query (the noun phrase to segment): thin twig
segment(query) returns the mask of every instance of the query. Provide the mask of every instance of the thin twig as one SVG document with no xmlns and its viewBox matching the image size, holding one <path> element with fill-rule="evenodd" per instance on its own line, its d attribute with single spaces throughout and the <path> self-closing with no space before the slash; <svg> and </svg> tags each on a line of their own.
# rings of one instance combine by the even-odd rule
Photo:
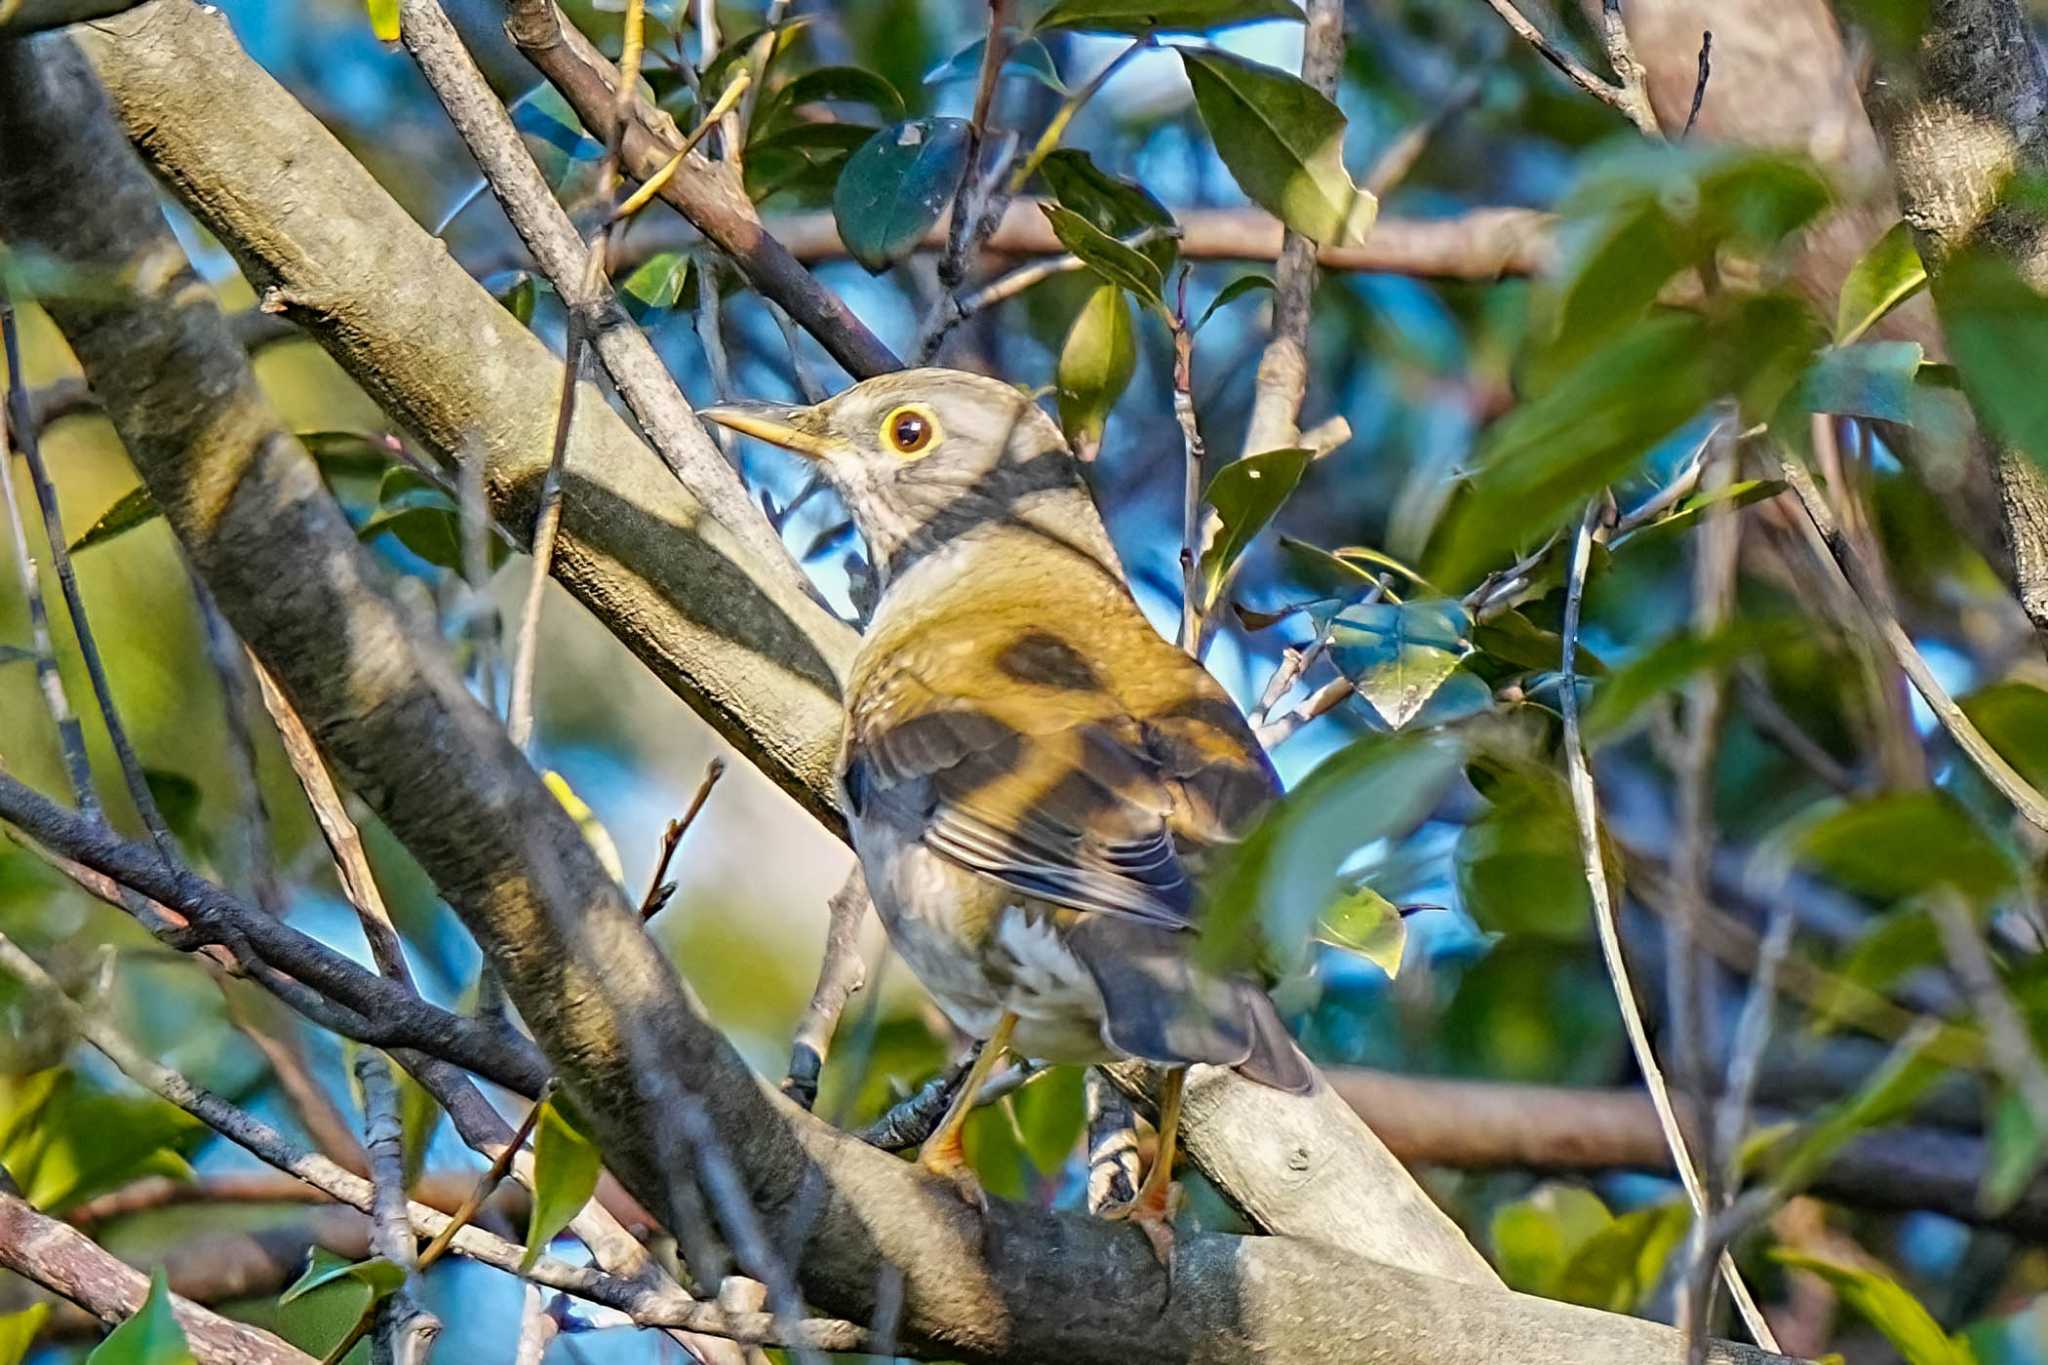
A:
<svg viewBox="0 0 2048 1365">
<path fill-rule="evenodd" d="M 1701 44 L 1698 55 L 1696 82 L 1685 124 L 1680 135 L 1681 139 L 1689 138 L 1693 131 L 1701 110 L 1711 74 L 1711 56 L 1712 34 L 1710 30 L 1703 30 Z"/>
<path fill-rule="evenodd" d="M 2048 1069 L 2034 1043 L 2031 1028 L 1999 978 L 1997 969 L 1968 906 L 1954 891 L 1942 890 L 1928 898 L 1928 906 L 1951 966 L 1985 1032 L 1988 1056 L 2004 1081 L 2023 1101 L 2038 1131 L 2048 1131 Z"/>
<path fill-rule="evenodd" d="M 1487 0 L 1490 5 L 1512 30 L 1569 80 L 1590 95 L 1629 117 L 1646 136 L 1657 136 L 1654 114 L 1646 125 L 1625 89 L 1600 77 L 1547 37 L 1508 0 Z"/>
<path fill-rule="evenodd" d="M 451 1213 L 449 1222 L 420 1253 L 418 1263 L 420 1271 L 428 1269 L 444 1254 L 462 1228 L 468 1226 L 511 1169 L 540 1115 L 541 1102 L 529 1105 L 527 1112 L 508 1140 L 501 1144 L 489 1165 L 459 1206 Z"/>
<path fill-rule="evenodd" d="M 1700 1175 L 1674 1108 L 1668 1087 L 1651 1046 L 1623 956 L 1616 910 L 1601 844 L 1595 789 L 1581 738 L 1575 666 L 1586 576 L 1594 531 L 1605 499 L 1594 499 L 1576 533 L 1566 581 L 1567 590 L 1561 654 L 1564 751 L 1570 789 L 1597 932 L 1629 1042 L 1696 1219 L 1704 1221 L 1710 1216 Z M 1775 1352 L 1776 1341 L 1731 1259 L 1724 1251 L 1719 1266 L 1731 1296 L 1757 1344 Z"/>
<path fill-rule="evenodd" d="M 808 1111 L 814 1106 L 822 1070 L 836 1027 L 848 999 L 865 985 L 865 964 L 860 954 L 859 938 L 871 905 L 863 871 L 857 864 L 829 901 L 827 934 L 817 982 L 793 1035 L 789 1065 L 780 1089 Z"/>
<path fill-rule="evenodd" d="M 726 766 L 722 758 L 714 757 L 708 763 L 704 776 L 680 818 L 669 822 L 664 831 L 655 868 L 639 909 L 642 922 L 649 920 L 664 907 L 676 889 L 675 884 L 665 880 L 668 869 L 678 846 L 704 807 L 713 789 L 724 774 Z"/>
<path fill-rule="evenodd" d="M 1000 212 L 984 213 L 995 193 L 992 174 L 983 167 L 989 120 L 1003 65 L 1009 56 L 1007 19 L 1014 0 L 988 0 L 988 21 L 976 91 L 966 135 L 966 151 L 960 176 L 953 191 L 945 250 L 938 265 L 938 291 L 921 322 L 914 355 L 918 364 L 928 364 L 935 358 L 953 327 L 964 317 L 955 301 L 979 244 L 994 227 Z"/>
<path fill-rule="evenodd" d="M 92 630 L 68 548 L 54 488 L 41 453 L 39 435 L 30 422 L 15 313 L 11 301 L 0 299 L 0 328 L 9 375 L 8 404 L 15 443 L 26 464 L 38 500 L 50 556 L 71 621 L 76 642 L 129 795 L 162 858 L 174 863 L 178 856 L 171 831 L 148 785 L 146 775 L 116 706 L 104 661 Z"/>
<path fill-rule="evenodd" d="M 329 1351 L 322 1365 L 336 1365 L 372 1329 L 378 1334 L 372 1356 L 391 1365 L 422 1365 L 429 1345 L 442 1329 L 438 1320 L 421 1309 L 411 1289 L 416 1280 L 415 1242 L 404 1184 L 404 1134 L 391 1062 L 375 1050 L 365 1049 L 356 1058 L 355 1072 L 362 1089 L 365 1118 L 365 1147 L 369 1154 L 373 1192 L 371 1215 L 371 1245 L 376 1254 L 407 1271 L 406 1283 L 367 1310 L 338 1344 Z"/>
<path fill-rule="evenodd" d="M 1840 528 L 1807 470 L 1792 459 L 1781 460 L 1782 475 L 1806 516 L 1797 520 L 1820 556 L 1830 562 L 1870 616 L 1882 641 L 1954 743 L 2029 823 L 2048 832 L 2048 801 L 1984 737 L 1937 679 L 1927 661 L 1882 600 L 1868 566 Z"/>
<path fill-rule="evenodd" d="M 1646 69 L 1634 53 L 1622 12 L 1620 0 L 1602 0 L 1600 27 L 1606 56 L 1619 81 L 1621 101 L 1617 106 L 1646 137 L 1662 138 L 1662 130 L 1648 93 Z"/>
<path fill-rule="evenodd" d="M 1381 153 L 1360 183 L 1363 190 L 1382 199 L 1405 179 L 1429 144 L 1447 126 L 1476 104 L 1486 89 L 1485 81 L 1476 73 L 1461 80 L 1447 98 L 1426 117 L 1402 133 Z"/>
<path fill-rule="evenodd" d="M 979 1051 L 979 1045 L 855 1134 L 865 1144 L 896 1152 L 919 1145 L 935 1131 Z M 1045 1071 L 1043 1065 L 1020 1059 L 988 1080 L 975 1100 L 976 1109 L 991 1104 L 1011 1094 Z"/>
<path fill-rule="evenodd" d="M 1182 433 L 1184 450 L 1182 522 L 1183 536 L 1180 552 L 1183 598 L 1179 643 L 1191 658 L 1199 659 L 1202 646 L 1202 598 L 1199 570 L 1199 545 L 1202 532 L 1201 499 L 1204 448 L 1191 393 L 1192 352 L 1193 336 L 1184 319 L 1187 271 L 1182 271 L 1174 328 L 1173 409 Z"/>
</svg>

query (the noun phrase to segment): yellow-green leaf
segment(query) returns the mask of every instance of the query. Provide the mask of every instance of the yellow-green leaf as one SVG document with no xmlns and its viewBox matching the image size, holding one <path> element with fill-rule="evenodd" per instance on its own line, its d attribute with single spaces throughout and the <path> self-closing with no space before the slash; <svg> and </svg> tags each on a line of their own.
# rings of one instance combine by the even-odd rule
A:
<svg viewBox="0 0 2048 1365">
<path fill-rule="evenodd" d="M 1061 424 L 1082 460 L 1092 459 L 1104 432 L 1110 412 L 1127 387 L 1135 371 L 1137 355 L 1134 319 L 1122 287 L 1104 283 L 1091 293 L 1069 331 L 1061 349 L 1056 374 L 1058 408 Z"/>
<path fill-rule="evenodd" d="M 374 36 L 381 41 L 394 42 L 400 38 L 399 0 L 365 0 Z"/>
<path fill-rule="evenodd" d="M 1880 237 L 1853 266 L 1840 289 L 1834 339 L 1839 346 L 1853 342 L 1892 309 L 1918 291 L 1926 283 L 1926 272 L 1908 225 L 1902 220 Z"/>
<path fill-rule="evenodd" d="M 1948 1336 L 1922 1304 L 1895 1280 L 1876 1266 L 1845 1263 L 1783 1247 L 1772 1249 L 1771 1257 L 1785 1266 L 1814 1273 L 1830 1285 L 1846 1305 L 1877 1329 L 1910 1365 L 1976 1365 L 1974 1354 L 1961 1339 Z"/>
<path fill-rule="evenodd" d="M 20 1365 L 33 1345 L 50 1311 L 50 1304 L 38 1303 L 26 1309 L 0 1317 L 0 1365 Z"/>
<path fill-rule="evenodd" d="M 593 810 L 576 794 L 567 781 L 558 771 L 550 770 L 543 774 L 544 784 L 576 823 L 608 874 L 616 881 L 623 882 L 624 874 L 621 859 L 613 840 Z"/>
<path fill-rule="evenodd" d="M 595 1191 L 601 1165 L 598 1150 L 572 1126 L 552 1099 L 544 1102 L 536 1127 L 533 1205 L 521 1269 L 529 1269 L 556 1235 L 580 1212 Z"/>
<path fill-rule="evenodd" d="M 1399 908 L 1371 888 L 1362 886 L 1344 896 L 1326 912 L 1318 926 L 1316 939 L 1359 956 L 1378 966 L 1391 980 L 1399 973 L 1405 944 L 1405 921 Z"/>
</svg>

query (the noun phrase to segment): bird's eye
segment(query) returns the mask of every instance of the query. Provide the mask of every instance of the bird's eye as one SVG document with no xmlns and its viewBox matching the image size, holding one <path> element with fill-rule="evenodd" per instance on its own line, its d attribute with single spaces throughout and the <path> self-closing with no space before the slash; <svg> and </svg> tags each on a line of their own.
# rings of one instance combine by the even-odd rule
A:
<svg viewBox="0 0 2048 1365">
<path fill-rule="evenodd" d="M 922 453 L 932 445 L 938 434 L 937 423 L 929 411 L 920 407 L 904 406 L 892 410 L 883 421 L 882 436 L 887 446 L 900 455 L 911 456 Z"/>
</svg>

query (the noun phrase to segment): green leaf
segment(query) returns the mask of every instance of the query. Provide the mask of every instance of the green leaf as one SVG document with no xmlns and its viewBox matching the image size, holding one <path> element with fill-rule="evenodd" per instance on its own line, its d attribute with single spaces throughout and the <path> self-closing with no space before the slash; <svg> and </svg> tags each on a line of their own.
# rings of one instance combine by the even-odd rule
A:
<svg viewBox="0 0 2048 1365">
<path fill-rule="evenodd" d="M 1562 781 L 1550 770 L 1516 763 L 1496 768 L 1484 790 L 1489 804 L 1485 812 L 1462 831 L 1453 854 L 1456 883 L 1464 910 L 1484 929 L 1569 943 L 1584 942 L 1591 930 L 1591 907 L 1576 823 Z"/>
<path fill-rule="evenodd" d="M 382 42 L 396 42 L 400 35 L 399 0 L 366 0 L 367 10 L 374 36 Z"/>
<path fill-rule="evenodd" d="M 535 1144 L 534 1198 L 521 1270 L 529 1270 L 557 1234 L 584 1208 L 595 1190 L 601 1166 L 598 1150 L 569 1123 L 553 1100 L 545 1101 L 537 1125 Z"/>
<path fill-rule="evenodd" d="M 439 567 L 459 571 L 463 568 L 461 515 L 456 500 L 424 474 L 408 465 L 394 465 L 387 470 L 379 484 L 377 509 L 357 529 L 358 539 L 367 544 L 383 534 L 392 534 L 409 552 Z M 502 540 L 493 533 L 484 537 L 488 566 L 494 570 L 509 553 Z"/>
<path fill-rule="evenodd" d="M 876 132 L 847 162 L 838 179 L 832 206 L 839 233 L 850 254 L 871 273 L 879 273 L 911 254 L 948 205 L 966 168 L 969 127 L 965 120 L 954 118 L 924 118 L 889 125 Z"/>
<path fill-rule="evenodd" d="M 830 66 L 804 72 L 771 94 L 756 115 L 755 132 L 768 133 L 787 125 L 801 106 L 821 102 L 859 103 L 873 109 L 885 121 L 902 120 L 906 111 L 902 97 L 885 77 L 856 67 Z"/>
<path fill-rule="evenodd" d="M 1400 908 L 1369 887 L 1362 886 L 1341 897 L 1322 917 L 1315 932 L 1315 940 L 1347 951 L 1374 963 L 1392 980 L 1399 972 L 1405 945 L 1405 921 Z"/>
<path fill-rule="evenodd" d="M 35 1344 L 39 1333 L 51 1310 L 49 1303 L 36 1303 L 23 1310 L 0 1316 L 0 1365 L 22 1365 L 29 1351 Z"/>
<path fill-rule="evenodd" d="M 1198 333 L 1216 312 L 1248 294 L 1260 290 L 1270 291 L 1276 288 L 1274 280 L 1264 274 L 1253 273 L 1238 276 L 1225 285 L 1200 315 L 1192 331 Z"/>
<path fill-rule="evenodd" d="M 1121 286 L 1103 283 L 1090 294 L 1064 340 L 1056 369 L 1057 400 L 1061 425 L 1081 459 L 1092 459 L 1102 437 L 1111 410 L 1131 382 L 1137 359 L 1135 327 L 1130 307 Z"/>
<path fill-rule="evenodd" d="M 778 193 L 791 192 L 806 200 L 830 195 L 850 158 L 878 133 L 876 129 L 862 124 L 838 122 L 800 122 L 762 137 L 749 148 L 744 171 L 745 186 L 750 197 L 758 202 Z M 693 291 L 682 300 L 684 306 L 694 306 Z"/>
<path fill-rule="evenodd" d="M 2042 384 L 2035 358 L 2048 352 L 2048 300 L 2028 286 L 2005 260 L 1974 251 L 1962 251 L 1948 261 L 1932 284 L 1952 360 L 1978 416 L 1999 436 L 2041 463 L 2048 463 L 2048 385 Z"/>
<path fill-rule="evenodd" d="M 1961 702 L 1962 709 L 1997 751 L 2035 788 L 2048 787 L 2048 691 L 2024 682 L 2002 682 L 1982 689 Z"/>
<path fill-rule="evenodd" d="M 1805 1270 L 1818 1276 L 1837 1292 L 1843 1302 L 1885 1337 L 1909 1365 L 1976 1365 L 1973 1354 L 1963 1340 L 1946 1335 L 1932 1316 L 1912 1295 L 1882 1270 L 1871 1265 L 1846 1263 L 1778 1246 L 1770 1251 L 1772 1259 L 1789 1268 Z"/>
<path fill-rule="evenodd" d="M 1675 1249 L 1690 1229 L 1691 1207 L 1682 1200 L 1618 1216 L 1580 1244 L 1552 1285 L 1552 1297 L 1609 1312 L 1628 1313 L 1637 1312 L 1656 1289 Z"/>
<path fill-rule="evenodd" d="M 1916 375 L 1925 357 L 1918 342 L 1869 342 L 1822 350 L 1802 377 L 1793 400 L 1803 411 L 1867 418 L 1909 425 L 1916 419 Z"/>
<path fill-rule="evenodd" d="M 626 310 L 636 321 L 644 324 L 659 318 L 679 306 L 694 307 L 693 260 L 686 251 L 665 251 L 654 254 L 635 268 L 619 285 L 619 293 Z M 689 304 L 683 304 L 686 293 L 692 298 Z"/>
<path fill-rule="evenodd" d="M 336 1257 L 324 1260 L 317 1257 L 310 1262 L 306 1271 L 280 1297 L 280 1304 L 290 1304 L 323 1287 L 345 1278 L 353 1280 L 370 1289 L 373 1302 L 389 1296 L 404 1285 L 408 1271 L 383 1256 L 352 1262 Z"/>
<path fill-rule="evenodd" d="M 1982 906 L 2013 885 L 2017 873 L 2008 854 L 1952 796 L 1938 790 L 1887 794 L 1837 805 L 1801 830 L 1794 845 L 1802 859 L 1839 883 L 1863 895 L 1882 900 L 1897 900 L 1949 887 Z"/>
<path fill-rule="evenodd" d="M 1014 1095 L 1013 1106 L 1025 1152 L 1040 1172 L 1050 1175 L 1058 1171 L 1072 1153 L 1085 1128 L 1086 1118 L 1083 1090 L 1084 1070 L 1078 1067 L 1057 1067 L 1034 1079 Z"/>
<path fill-rule="evenodd" d="M 2025 1098 L 2009 1088 L 2002 1092 L 1993 1106 L 1989 1126 L 1989 1153 L 1979 1189 L 1978 1205 L 1986 1214 L 1995 1216 L 2010 1208 L 2041 1168 L 2048 1151 L 2048 1134 L 2036 1122 Z"/>
<path fill-rule="evenodd" d="M 714 101 L 725 89 L 732 73 L 751 62 L 754 46 L 764 35 L 773 34 L 774 38 L 763 73 L 764 79 L 776 60 L 789 50 L 797 37 L 816 19 L 816 15 L 801 15 L 787 18 L 772 26 L 752 30 L 738 37 L 727 40 L 710 62 L 704 66 L 699 78 L 700 92 L 705 101 Z"/>
<path fill-rule="evenodd" d="M 551 768 L 543 773 L 543 784 L 577 825 L 600 862 L 614 881 L 624 882 L 623 867 L 615 843 L 593 809 L 579 797 L 565 777 Z"/>
<path fill-rule="evenodd" d="M 1037 30 L 1068 29 L 1141 35 L 1150 32 L 1203 32 L 1262 20 L 1283 19 L 1302 21 L 1304 12 L 1290 0 L 1055 0 L 1034 26 Z"/>
<path fill-rule="evenodd" d="M 1382 838 L 1404 835 L 1427 816 L 1457 774 L 1462 751 L 1456 737 L 1445 732 L 1366 736 L 1325 759 L 1272 807 L 1243 842 L 1229 848 L 1204 886 L 1203 934 L 1197 954 L 1212 965 L 1260 962 L 1284 976 L 1301 960 L 1317 923 L 1345 886 L 1337 875 L 1357 850 Z"/>
<path fill-rule="evenodd" d="M 1377 198 L 1353 183 L 1341 160 L 1346 120 L 1335 104 L 1295 76 L 1217 49 L 1179 48 L 1179 53 L 1194 91 L 1198 112 L 1228 170 L 1248 196 L 1294 229 L 1321 245 L 1358 244 L 1369 230 L 1377 213 Z"/>
<path fill-rule="evenodd" d="M 1926 283 L 1927 275 L 1908 225 L 1903 221 L 1896 223 L 1872 245 L 1850 270 L 1840 290 L 1834 334 L 1837 345 L 1848 346 L 1891 310 L 1918 291 Z"/>
<path fill-rule="evenodd" d="M 518 271 L 508 287 L 494 295 L 522 326 L 530 326 L 538 298 L 538 286 L 532 272 Z"/>
<path fill-rule="evenodd" d="M 1409 723 L 1458 667 L 1468 648 L 1465 636 L 1470 620 L 1460 604 L 1446 598 L 1402 603 L 1360 603 L 1346 607 L 1334 617 L 1330 628 L 1331 656 L 1338 670 L 1354 682 L 1360 696 L 1374 707 L 1388 728 L 1398 730 Z"/>
<path fill-rule="evenodd" d="M 1711 490 L 1696 493 L 1683 500 L 1667 515 L 1635 531 L 1616 542 L 1615 549 L 1671 537 L 1695 525 L 1710 509 L 1725 503 L 1732 509 L 1769 499 L 1784 491 L 1786 485 L 1780 480 L 1761 479 L 1736 481 Z"/>
<path fill-rule="evenodd" d="M 198 783 L 189 776 L 164 769 L 145 768 L 143 772 L 146 788 L 160 809 L 173 834 L 182 842 L 195 847 L 205 843 L 205 836 L 200 821 L 203 793 Z"/>
<path fill-rule="evenodd" d="M 1902 905 L 1880 916 L 1833 966 L 1831 975 L 1820 982 L 1811 1027 L 1816 1034 L 1829 1032 L 1855 1016 L 1873 992 L 1881 993 L 1915 970 L 1945 961 L 1945 952 L 1933 920 L 1923 905 Z"/>
<path fill-rule="evenodd" d="M 1000 73 L 1005 76 L 1019 76 L 1034 80 L 1062 97 L 1068 94 L 1068 88 L 1060 78 L 1054 58 L 1041 39 L 1010 30 L 1011 41 Z M 926 85 L 939 85 L 978 78 L 987 39 L 978 39 L 929 71 L 923 79 Z"/>
<path fill-rule="evenodd" d="M 69 551 L 73 554 L 111 540 L 154 519 L 161 513 L 147 485 L 139 485 L 119 499 L 70 544 Z"/>
<path fill-rule="evenodd" d="M 1164 275 L 1151 257 L 1109 235 L 1079 213 L 1055 203 L 1040 204 L 1061 244 L 1103 279 L 1131 291 L 1144 305 L 1163 313 Z"/>
<path fill-rule="evenodd" d="M 74 1071 L 51 1069 L 24 1075 L 0 1077 L 0 1166 L 12 1174 L 28 1201 L 53 1216 L 112 1188 L 151 1174 L 187 1180 L 191 1173 L 185 1157 L 208 1131 L 196 1120 L 158 1098 L 104 1093 L 93 1088 Z"/>
<path fill-rule="evenodd" d="M 1804 1189 L 1843 1145 L 1863 1132 L 1893 1123 L 1906 1116 L 1924 1093 L 1947 1072 L 1944 1062 L 1938 1059 L 1942 1034 L 1932 1029 L 1919 1036 L 1908 1035 L 1853 1095 L 1825 1109 L 1778 1155 L 1771 1183 L 1787 1195 Z"/>
<path fill-rule="evenodd" d="M 1166 234 L 1178 232 L 1175 220 L 1163 204 L 1137 181 L 1102 171 L 1085 151 L 1060 148 L 1046 156 L 1039 172 L 1058 203 L 1082 216 L 1113 238 L 1127 238 L 1147 229 L 1157 229 Z M 1163 280 L 1170 274 L 1179 249 L 1174 235 L 1161 235 L 1133 249 L 1153 260 Z"/>
<path fill-rule="evenodd" d="M 152 1275 L 148 1294 L 140 1310 L 117 1326 L 87 1357 L 87 1365 L 197 1365 L 184 1331 L 174 1316 L 164 1272 L 160 1268 Z"/>
<path fill-rule="evenodd" d="M 1282 507 L 1298 485 L 1313 455 L 1305 449 L 1283 449 L 1254 455 L 1226 464 L 1212 479 L 1202 498 L 1205 504 L 1215 510 L 1221 524 L 1199 560 L 1203 610 L 1212 608 L 1230 569 Z"/>
<path fill-rule="evenodd" d="M 31 662 L 37 657 L 32 650 L 15 645 L 0 643 L 0 665 L 21 662 Z"/>
<path fill-rule="evenodd" d="M 1520 670 L 1555 672 L 1562 668 L 1562 638 L 1558 632 L 1539 627 L 1519 610 L 1510 609 L 1471 629 L 1470 638 L 1473 646 L 1484 654 Z M 1585 648 L 1582 641 L 1575 655 L 1575 668 L 1582 677 L 1602 677 L 1608 672 L 1604 663 Z"/>
<path fill-rule="evenodd" d="M 1706 639 L 1686 631 L 1665 638 L 1614 672 L 1596 690 L 1585 717 L 1585 731 L 1590 740 L 1606 739 L 1622 731 L 1653 701 L 1684 686 L 1701 673 L 1720 672 L 1783 641 L 1797 637 L 1802 628 L 1795 622 L 1742 617 Z"/>
<path fill-rule="evenodd" d="M 388 1272 L 363 1261 L 364 1272 L 357 1275 L 358 1264 L 316 1246 L 309 1257 L 306 1271 L 278 1300 L 277 1329 L 290 1343 L 317 1358 L 324 1358 L 389 1291 L 379 1294 L 378 1283 Z M 369 1342 L 362 1342 L 344 1358 L 349 1362 L 366 1362 L 370 1357 Z M 397 1269 L 390 1261 L 381 1261 L 381 1266 Z"/>
<path fill-rule="evenodd" d="M 442 1118 L 442 1109 L 432 1095 L 406 1069 L 396 1068 L 402 1140 L 402 1179 L 404 1187 L 410 1190 L 423 1168 L 430 1145 Z"/>
<path fill-rule="evenodd" d="M 1496 1262 L 1508 1286 L 1526 1293 L 1551 1296 L 1575 1254 L 1615 1221 L 1599 1197 L 1577 1186 L 1552 1182 L 1541 1187 L 1529 1198 L 1500 1206 L 1493 1215 L 1489 1231 Z"/>
</svg>

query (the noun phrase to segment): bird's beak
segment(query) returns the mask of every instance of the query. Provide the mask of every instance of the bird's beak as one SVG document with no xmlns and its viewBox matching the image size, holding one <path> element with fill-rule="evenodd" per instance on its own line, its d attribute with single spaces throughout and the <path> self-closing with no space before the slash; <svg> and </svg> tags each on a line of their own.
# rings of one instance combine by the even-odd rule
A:
<svg viewBox="0 0 2048 1365">
<path fill-rule="evenodd" d="M 700 417 L 729 429 L 814 459 L 824 459 L 830 452 L 830 443 L 820 430 L 815 409 L 766 402 L 738 401 L 698 409 Z"/>
</svg>

